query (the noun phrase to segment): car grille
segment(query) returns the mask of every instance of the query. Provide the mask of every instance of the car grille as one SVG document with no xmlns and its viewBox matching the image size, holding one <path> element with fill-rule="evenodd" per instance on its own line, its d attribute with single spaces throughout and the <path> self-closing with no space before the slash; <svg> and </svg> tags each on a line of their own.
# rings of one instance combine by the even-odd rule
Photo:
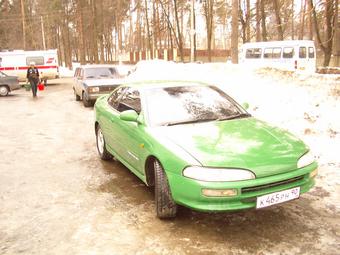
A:
<svg viewBox="0 0 340 255">
<path fill-rule="evenodd" d="M 241 189 L 241 192 L 244 193 L 258 191 L 263 190 L 269 188 L 276 187 L 282 185 L 289 184 L 300 181 L 305 177 L 303 176 L 300 176 L 289 179 L 272 183 L 261 185 L 250 187 L 246 187 Z"/>
<path fill-rule="evenodd" d="M 120 85 L 106 85 L 104 86 L 100 86 L 99 89 L 100 92 L 110 92 L 112 91 Z"/>
</svg>

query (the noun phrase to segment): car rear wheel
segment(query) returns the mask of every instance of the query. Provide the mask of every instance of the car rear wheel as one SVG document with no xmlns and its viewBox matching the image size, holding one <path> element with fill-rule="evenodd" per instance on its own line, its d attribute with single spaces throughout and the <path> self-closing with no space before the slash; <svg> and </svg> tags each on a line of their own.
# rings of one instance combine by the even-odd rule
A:
<svg viewBox="0 0 340 255">
<path fill-rule="evenodd" d="M 2 85 L 1 87 L 0 85 L 0 96 L 7 96 L 9 92 L 9 88 L 6 86 Z"/>
<path fill-rule="evenodd" d="M 75 89 L 73 89 L 75 97 L 76 102 L 77 101 L 80 101 L 80 96 L 76 93 Z"/>
<path fill-rule="evenodd" d="M 170 188 L 167 177 L 162 166 L 161 165 L 159 161 L 155 160 L 154 164 L 155 178 L 155 194 L 156 210 L 158 218 L 163 219 L 172 218 L 176 216 L 177 210 L 177 206 L 175 202 L 172 197 Z"/>
<path fill-rule="evenodd" d="M 99 154 L 101 159 L 104 160 L 109 160 L 113 157 L 112 156 L 106 149 L 106 145 L 103 133 L 102 132 L 101 128 L 98 124 L 96 131 L 96 140 L 97 150 Z"/>
<path fill-rule="evenodd" d="M 89 107 L 92 106 L 92 102 L 88 99 L 86 94 L 84 91 L 82 94 L 82 98 L 83 104 L 85 107 Z"/>
</svg>

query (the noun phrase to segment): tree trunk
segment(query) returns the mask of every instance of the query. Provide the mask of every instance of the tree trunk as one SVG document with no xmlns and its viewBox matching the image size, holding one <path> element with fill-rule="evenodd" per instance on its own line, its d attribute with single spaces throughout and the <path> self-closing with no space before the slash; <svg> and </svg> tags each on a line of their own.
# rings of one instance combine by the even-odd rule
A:
<svg viewBox="0 0 340 255">
<path fill-rule="evenodd" d="M 334 65 L 339 68 L 340 64 L 340 24 L 339 17 L 339 1 L 337 0 L 335 0 L 335 8 L 334 25 L 335 29 L 334 34 L 334 53 L 333 51 L 334 57 Z"/>
<path fill-rule="evenodd" d="M 291 31 L 291 39 L 294 40 L 294 34 L 295 33 L 294 29 L 295 31 L 294 26 L 294 0 L 292 0 L 292 16 Z"/>
<path fill-rule="evenodd" d="M 250 40 L 250 23 L 251 13 L 250 4 L 250 0 L 246 0 L 246 10 L 247 8 L 246 13 L 246 42 L 249 42 Z"/>
<path fill-rule="evenodd" d="M 278 3 L 278 0 L 273 0 L 274 9 L 275 13 L 276 20 L 276 24 L 278 36 L 278 40 L 282 40 L 284 39 L 283 36 L 283 32 L 281 20 L 280 15 L 280 7 Z"/>
<path fill-rule="evenodd" d="M 212 40 L 213 34 L 213 0 L 205 0 L 203 4 L 204 8 L 204 14 L 206 21 L 206 25 L 207 41 L 208 59 L 208 60 L 210 63 L 212 59 L 211 58 Z"/>
<path fill-rule="evenodd" d="M 232 22 L 231 41 L 231 55 L 233 65 L 238 63 L 238 23 L 239 5 L 238 0 L 232 0 Z"/>
<path fill-rule="evenodd" d="M 325 23 L 326 29 L 324 41 L 321 40 L 320 32 L 319 30 L 316 11 L 314 7 L 313 6 L 313 1 L 309 0 L 311 6 L 313 11 L 313 19 L 314 27 L 316 34 L 318 42 L 324 54 L 324 57 L 323 66 L 329 66 L 330 60 L 331 59 L 333 38 L 332 39 L 333 33 L 333 26 L 332 22 L 335 14 L 334 11 L 333 6 L 333 1 L 329 0 L 325 0 Z"/>
<path fill-rule="evenodd" d="M 312 16 L 312 6 L 311 6 L 309 1 L 307 0 L 306 0 L 307 4 L 307 18 L 306 22 L 307 24 L 308 38 L 309 40 L 313 40 L 313 33 Z"/>
<path fill-rule="evenodd" d="M 103 15 L 100 15 L 100 34 L 98 35 L 99 39 L 100 49 L 100 63 L 103 64 L 105 63 L 105 59 L 104 44 L 104 19 Z M 99 7 L 100 9 L 100 13 L 102 14 L 104 10 L 103 1 L 100 1 Z"/>
<path fill-rule="evenodd" d="M 150 27 L 149 25 L 148 12 L 147 0 L 144 1 L 145 5 L 145 17 L 146 21 L 147 37 L 147 45 L 148 49 L 150 52 L 150 53 L 152 52 L 151 43 Z"/>
<path fill-rule="evenodd" d="M 259 0 L 260 2 L 261 19 L 262 35 L 262 41 L 267 41 L 267 37 L 266 24 L 266 17 L 264 7 L 264 0 Z"/>
<path fill-rule="evenodd" d="M 98 39 L 97 24 L 97 16 L 96 5 L 96 1 L 94 0 L 92 0 L 91 3 L 93 19 L 92 22 L 92 50 L 93 60 L 95 64 L 97 64 L 99 63 L 98 52 L 98 44 L 97 37 Z"/>
<path fill-rule="evenodd" d="M 185 62 L 184 61 L 183 46 L 182 37 L 180 29 L 180 27 L 178 15 L 177 0 L 173 0 L 174 4 L 175 20 L 177 28 L 177 36 L 179 49 L 181 62 Z"/>
<path fill-rule="evenodd" d="M 82 65 L 86 64 L 86 53 L 85 51 L 86 47 L 84 33 L 84 28 L 83 5 L 83 0 L 77 0 L 77 4 L 78 20 L 78 26 L 79 42 L 79 46 L 80 64 Z"/>
<path fill-rule="evenodd" d="M 23 34 L 22 32 L 23 38 L 23 49 L 26 50 L 26 25 L 25 18 L 26 20 L 25 13 L 25 9 L 24 0 L 21 0 L 21 8 L 22 24 L 22 28 Z"/>
<path fill-rule="evenodd" d="M 305 19 L 306 5 L 306 1 L 301 1 L 300 19 L 300 27 L 299 36 L 299 40 L 303 40 L 304 34 L 304 23 Z"/>
<path fill-rule="evenodd" d="M 260 1 L 262 0 L 257 0 L 256 3 L 256 41 L 259 42 L 261 41 L 261 24 L 260 7 Z"/>
</svg>

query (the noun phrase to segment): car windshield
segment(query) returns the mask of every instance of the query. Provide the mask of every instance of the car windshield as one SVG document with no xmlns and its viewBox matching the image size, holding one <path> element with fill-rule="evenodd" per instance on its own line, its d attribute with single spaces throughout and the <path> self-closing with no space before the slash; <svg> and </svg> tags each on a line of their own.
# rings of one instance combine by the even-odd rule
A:
<svg viewBox="0 0 340 255">
<path fill-rule="evenodd" d="M 117 72 L 115 68 L 111 67 L 99 67 L 95 68 L 87 68 L 84 70 L 84 74 L 86 79 L 93 79 L 110 78 L 119 78 L 119 74 Z"/>
<path fill-rule="evenodd" d="M 149 124 L 153 126 L 164 125 L 175 125 L 192 123 L 210 121 L 217 121 L 237 118 L 241 118 L 250 116 L 247 112 L 240 107 L 237 103 L 221 90 L 213 86 L 208 86 L 201 85 L 197 86 L 164 87 L 152 89 L 148 89 L 144 92 L 146 100 Z"/>
</svg>

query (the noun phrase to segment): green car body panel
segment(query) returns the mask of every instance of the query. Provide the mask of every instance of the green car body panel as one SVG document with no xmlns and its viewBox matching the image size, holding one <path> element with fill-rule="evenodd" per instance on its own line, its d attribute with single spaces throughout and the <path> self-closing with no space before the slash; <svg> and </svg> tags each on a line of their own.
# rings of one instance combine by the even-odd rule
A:
<svg viewBox="0 0 340 255">
<path fill-rule="evenodd" d="M 109 95 L 98 98 L 95 106 L 96 124 L 101 126 L 105 138 L 107 150 L 148 185 L 148 178 L 146 173 L 147 163 L 150 158 L 157 158 L 164 168 L 170 187 L 172 196 L 176 203 L 199 211 L 223 211 L 256 208 L 256 197 L 299 186 L 301 194 L 308 191 L 315 183 L 314 177 L 310 177 L 310 173 L 318 167 L 316 162 L 302 168 L 297 167 L 298 160 L 309 150 L 304 143 L 286 131 L 271 126 L 253 117 L 229 120 L 169 126 L 149 126 L 145 124 L 143 110 L 139 116 L 137 122 L 120 120 L 120 114 L 109 106 L 107 102 Z M 246 169 L 252 171 L 257 178 L 250 180 L 223 182 L 208 182 L 191 179 L 183 176 L 183 170 L 190 166 L 200 166 L 218 168 Z M 237 189 L 237 195 L 230 197 L 207 197 L 202 194 L 202 189 Z M 138 84 L 135 86 L 152 86 L 152 84 Z M 245 190 L 250 187 L 259 187 L 254 189 Z M 285 180 L 295 180 L 289 183 Z M 274 183 L 279 183 L 279 185 L 269 185 Z"/>
</svg>

